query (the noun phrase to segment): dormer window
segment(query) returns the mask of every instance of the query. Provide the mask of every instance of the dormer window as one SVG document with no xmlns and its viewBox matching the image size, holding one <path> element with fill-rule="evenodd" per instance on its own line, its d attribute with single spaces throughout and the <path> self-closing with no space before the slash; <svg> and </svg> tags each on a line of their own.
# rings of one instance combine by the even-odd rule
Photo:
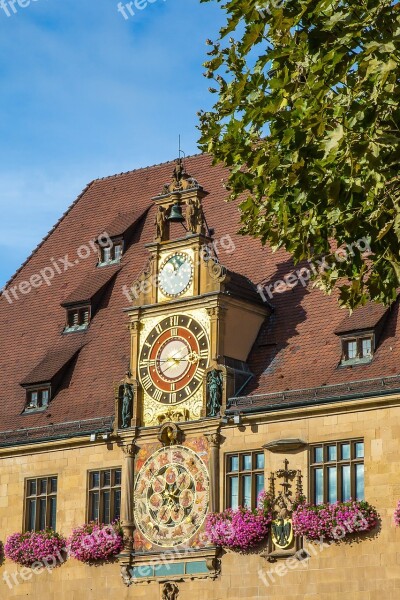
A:
<svg viewBox="0 0 400 600">
<path fill-rule="evenodd" d="M 27 389 L 27 394 L 26 407 L 25 412 L 35 411 L 36 410 L 42 410 L 46 409 L 49 404 L 50 400 L 50 396 L 51 390 L 50 385 L 29 389 Z"/>
<path fill-rule="evenodd" d="M 112 245 L 107 246 L 99 248 L 100 254 L 99 262 L 98 266 L 104 266 L 119 263 L 122 257 L 123 251 L 123 243 L 121 239 L 117 241 L 112 241 Z"/>
<path fill-rule="evenodd" d="M 367 364 L 371 362 L 379 346 L 380 337 L 382 333 L 390 309 L 382 305 L 369 302 L 367 304 L 356 309 L 351 313 L 347 315 L 335 330 L 335 334 L 340 338 L 342 356 L 339 365 L 345 367 L 349 366 Z M 338 347 L 338 354 L 341 348 Z"/>
<path fill-rule="evenodd" d="M 90 322 L 90 306 L 86 306 L 82 307 L 78 307 L 70 308 L 67 311 L 67 324 L 64 332 L 71 332 L 85 330 L 88 326 Z"/>
<path fill-rule="evenodd" d="M 341 364 L 344 365 L 359 364 L 366 363 L 372 360 L 374 347 L 374 333 L 367 334 L 362 334 L 355 336 L 342 338 L 342 347 L 343 351 Z"/>
<path fill-rule="evenodd" d="M 57 347 L 49 349 L 47 353 L 40 361 L 20 383 L 21 387 L 24 388 L 26 397 L 23 414 L 27 414 L 39 411 L 45 411 L 54 399 L 62 382 L 64 375 L 79 353 L 83 346 L 83 342 L 80 336 L 72 337 L 63 339 L 61 344 Z"/>
</svg>

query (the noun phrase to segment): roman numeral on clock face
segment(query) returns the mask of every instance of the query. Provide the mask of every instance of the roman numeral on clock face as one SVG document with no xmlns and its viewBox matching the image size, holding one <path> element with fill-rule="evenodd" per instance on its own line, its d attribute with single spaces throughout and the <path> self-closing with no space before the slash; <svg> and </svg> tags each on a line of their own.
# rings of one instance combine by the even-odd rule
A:
<svg viewBox="0 0 400 600">
<path fill-rule="evenodd" d="M 173 327 L 177 327 L 179 324 L 179 317 L 178 315 L 175 315 L 171 316 L 169 320 L 170 320 L 170 326 Z"/>
<path fill-rule="evenodd" d="M 156 332 L 159 334 L 161 334 L 163 330 L 162 326 L 160 325 L 162 324 L 158 324 L 155 328 Z"/>
<path fill-rule="evenodd" d="M 152 387 L 153 383 L 152 380 L 148 374 L 146 376 L 142 377 L 142 383 L 143 387 L 147 390 L 148 388 Z"/>
<path fill-rule="evenodd" d="M 196 374 L 195 373 L 194 378 L 197 382 L 201 382 L 203 379 L 204 374 L 204 370 L 200 368 L 198 368 Z"/>
<path fill-rule="evenodd" d="M 155 400 L 159 402 L 161 399 L 163 394 L 161 390 L 156 389 L 153 393 L 152 395 L 154 399 Z"/>
<path fill-rule="evenodd" d="M 176 403 L 177 395 L 176 393 L 171 393 L 169 397 L 169 403 L 174 404 L 172 403 Z"/>
</svg>

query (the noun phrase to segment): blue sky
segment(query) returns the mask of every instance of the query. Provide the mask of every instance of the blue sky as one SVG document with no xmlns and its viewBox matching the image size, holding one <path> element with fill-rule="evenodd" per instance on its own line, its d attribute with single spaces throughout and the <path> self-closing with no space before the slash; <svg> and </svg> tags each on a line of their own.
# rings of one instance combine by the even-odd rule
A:
<svg viewBox="0 0 400 600">
<path fill-rule="evenodd" d="M 188 155 L 197 152 L 197 110 L 211 106 L 212 96 L 207 92 L 210 82 L 202 76 L 207 49 L 205 39 L 215 38 L 224 16 L 217 3 L 200 4 L 199 0 L 153 0 L 142 10 L 133 9 L 135 14 L 126 19 L 117 10 L 118 0 L 29 0 L 20 0 L 25 7 L 15 5 L 16 15 L 9 7 L 9 0 L 3 0 L 7 10 L 0 8 L 0 209 L 0 289 L 89 181 L 95 178 L 173 159 L 178 155 L 178 133 L 182 135 L 182 147 Z"/>
</svg>

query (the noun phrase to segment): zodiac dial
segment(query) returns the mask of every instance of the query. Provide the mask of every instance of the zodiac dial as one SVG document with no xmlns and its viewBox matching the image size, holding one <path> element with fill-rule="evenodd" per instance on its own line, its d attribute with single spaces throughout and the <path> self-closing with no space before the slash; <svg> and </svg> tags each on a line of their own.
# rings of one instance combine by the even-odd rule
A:
<svg viewBox="0 0 400 600">
<path fill-rule="evenodd" d="M 142 385 L 151 398 L 163 404 L 175 404 L 183 401 L 194 394 L 202 383 L 205 370 L 208 366 L 209 354 L 209 346 L 208 337 L 202 325 L 188 315 L 174 315 L 163 319 L 150 331 L 141 348 L 139 364 L 139 372 Z"/>
<path fill-rule="evenodd" d="M 177 546 L 190 539 L 199 529 L 203 523 L 208 509 L 209 491 L 208 473 L 205 465 L 199 456 L 191 449 L 176 445 L 161 449 L 151 456 L 143 466 L 138 475 L 135 486 L 135 518 L 136 526 L 145 538 L 158 546 L 167 547 Z"/>
</svg>

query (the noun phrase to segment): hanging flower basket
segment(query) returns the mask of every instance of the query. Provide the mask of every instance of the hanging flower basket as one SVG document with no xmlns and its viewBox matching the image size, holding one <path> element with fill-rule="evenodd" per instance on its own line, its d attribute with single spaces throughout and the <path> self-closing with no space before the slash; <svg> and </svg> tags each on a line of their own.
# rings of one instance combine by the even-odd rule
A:
<svg viewBox="0 0 400 600">
<path fill-rule="evenodd" d="M 293 513 L 293 528 L 295 535 L 304 536 L 311 540 L 320 540 L 322 539 L 338 541 L 351 534 L 370 531 L 375 528 L 378 523 L 379 517 L 375 508 L 365 501 L 349 501 L 347 502 L 339 502 L 332 504 L 323 504 L 315 505 L 307 503 L 302 503 L 297 506 Z"/>
<path fill-rule="evenodd" d="M 394 523 L 398 528 L 400 525 L 400 500 L 399 500 L 396 508 L 394 514 Z"/>
<path fill-rule="evenodd" d="M 71 556 L 77 560 L 85 563 L 104 562 L 111 561 L 115 556 L 121 552 L 124 546 L 123 537 L 121 527 L 119 522 L 114 522 L 109 525 L 99 524 L 95 522 L 91 522 L 74 529 L 67 542 L 67 546 Z"/>
<path fill-rule="evenodd" d="M 236 510 L 228 509 L 221 513 L 213 513 L 208 515 L 206 521 L 206 534 L 210 542 L 215 545 L 237 551 L 246 551 L 256 546 L 267 538 L 269 527 L 271 520 L 269 516 L 264 514 L 263 510 L 259 509 L 253 511 L 245 508 L 240 508 Z"/>
<path fill-rule="evenodd" d="M 66 540 L 59 534 L 50 529 L 44 531 L 21 533 L 15 533 L 9 536 L 4 547 L 5 556 L 12 561 L 24 567 L 30 567 L 35 563 L 41 563 L 51 566 L 55 566 L 63 561 L 62 553 L 66 548 Z"/>
</svg>

